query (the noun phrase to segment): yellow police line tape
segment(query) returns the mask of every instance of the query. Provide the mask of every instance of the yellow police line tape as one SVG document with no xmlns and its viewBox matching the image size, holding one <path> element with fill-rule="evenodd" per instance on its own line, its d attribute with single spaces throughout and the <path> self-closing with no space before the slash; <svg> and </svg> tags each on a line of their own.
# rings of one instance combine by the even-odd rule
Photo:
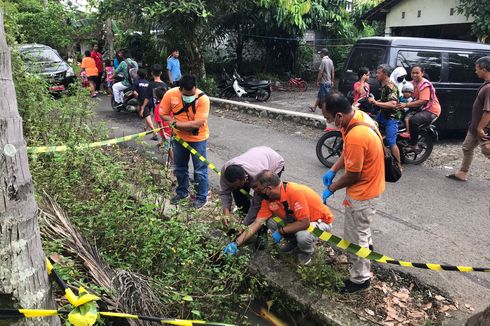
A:
<svg viewBox="0 0 490 326">
<path fill-rule="evenodd" d="M 80 144 L 72 147 L 64 145 L 56 146 L 27 147 L 27 153 L 32 154 L 46 153 L 67 151 L 72 150 L 80 150 L 100 147 L 104 146 L 118 144 L 116 143 L 126 142 L 134 139 L 141 138 L 149 134 L 157 132 L 164 128 L 157 128 L 155 129 L 131 135 L 116 138 L 92 143 L 84 144 Z"/>
<path fill-rule="evenodd" d="M 45 317 L 61 315 L 68 315 L 68 321 L 75 326 L 89 326 L 94 325 L 98 318 L 101 316 L 113 318 L 125 318 L 142 320 L 164 324 L 187 326 L 198 325 L 233 326 L 234 325 L 214 322 L 208 322 L 201 320 L 191 320 L 155 317 L 113 312 L 98 312 L 95 302 L 101 298 L 87 292 L 83 287 L 80 287 L 78 296 L 72 291 L 55 271 L 50 261 L 46 257 L 46 263 L 48 275 L 52 277 L 59 286 L 65 291 L 65 295 L 74 309 L 70 311 L 66 310 L 19 309 L 0 309 L 0 319 L 25 318 Z"/>
<path fill-rule="evenodd" d="M 478 272 L 490 272 L 490 268 L 486 268 L 462 266 L 458 266 L 435 264 L 418 263 L 395 260 L 392 258 L 370 250 L 367 248 L 351 243 L 328 232 L 312 226 L 309 226 L 308 231 L 322 240 L 338 247 L 350 253 L 363 258 L 376 261 L 381 263 L 385 263 L 407 267 L 426 269 L 438 271 Z M 203 156 L 178 136 L 174 136 L 176 141 L 178 141 L 182 146 L 190 151 L 193 155 L 197 156 L 200 160 L 208 165 L 208 167 L 220 175 L 222 174 L 216 167 Z M 272 218 L 281 226 L 285 226 L 285 222 L 277 216 Z M 242 193 L 250 197 L 250 194 L 243 189 L 240 189 Z"/>
<path fill-rule="evenodd" d="M 154 317 L 112 312 L 96 312 L 100 316 L 115 318 L 121 318 L 134 319 L 154 322 L 158 322 L 162 324 L 179 325 L 183 326 L 204 325 L 227 326 L 234 326 L 230 324 L 212 322 L 208 322 L 201 320 L 193 320 L 175 319 Z M 69 315 L 71 311 L 63 310 L 52 310 L 30 309 L 0 309 L 0 319 L 27 318 L 46 317 L 64 315 Z M 85 323 L 79 325 L 90 325 Z"/>
<path fill-rule="evenodd" d="M 328 232 L 312 226 L 309 226 L 308 231 L 324 241 L 334 245 L 350 253 L 363 258 L 379 262 L 408 267 L 427 269 L 438 271 L 480 272 L 490 272 L 490 268 L 485 268 L 462 266 L 458 266 L 435 264 L 418 263 L 395 260 L 392 258 L 372 251 L 367 248 L 351 243 Z M 192 154 L 196 156 L 202 161 L 208 165 L 208 167 L 220 175 L 222 174 L 217 168 L 187 143 L 179 137 L 175 136 L 175 139 L 185 148 L 189 150 Z M 284 221 L 278 217 L 272 217 L 280 226 L 285 226 Z M 251 197 L 250 194 L 243 189 L 240 189 L 242 193 Z"/>
<path fill-rule="evenodd" d="M 490 272 L 490 268 L 473 267 L 465 266 L 459 266 L 435 264 L 409 262 L 396 260 L 392 258 L 370 250 L 370 249 L 351 243 L 326 231 L 321 230 L 317 227 L 310 225 L 307 230 L 321 240 L 359 257 L 383 263 L 385 263 L 407 267 L 426 269 L 437 271 L 477 272 Z M 273 220 L 281 226 L 285 226 L 286 224 L 280 217 L 273 217 Z"/>
<path fill-rule="evenodd" d="M 148 321 L 158 322 L 162 324 L 179 325 L 185 326 L 200 325 L 230 326 L 234 326 L 230 324 L 212 322 L 208 322 L 200 320 L 194 320 L 174 319 L 135 315 L 131 314 L 110 312 L 98 312 L 98 315 L 106 317 L 121 318 L 134 319 Z M 52 310 L 30 309 L 0 309 L 0 319 L 25 318 L 46 317 L 51 316 L 66 315 L 70 314 L 70 311 L 62 310 Z"/>
</svg>

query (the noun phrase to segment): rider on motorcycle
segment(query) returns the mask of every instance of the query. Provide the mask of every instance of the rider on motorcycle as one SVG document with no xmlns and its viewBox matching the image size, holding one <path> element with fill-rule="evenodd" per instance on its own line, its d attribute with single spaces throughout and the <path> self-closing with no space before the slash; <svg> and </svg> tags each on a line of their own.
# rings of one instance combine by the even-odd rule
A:
<svg viewBox="0 0 490 326">
<path fill-rule="evenodd" d="M 116 77 L 121 71 L 124 76 L 124 80 L 116 83 L 112 86 L 114 98 L 116 105 L 120 106 L 123 102 L 123 97 L 124 91 L 132 86 L 132 82 L 130 74 L 130 69 L 133 68 L 138 69 L 138 64 L 132 59 L 126 56 L 126 51 L 121 49 L 120 54 L 123 60 L 119 65 L 114 74 Z"/>
<path fill-rule="evenodd" d="M 380 109 L 376 119 L 379 124 L 385 131 L 385 139 L 387 147 L 391 150 L 393 156 L 401 166 L 400 151 L 396 143 L 396 139 L 398 130 L 399 112 L 397 109 L 397 105 L 399 102 L 399 92 L 395 84 L 390 79 L 391 68 L 385 64 L 381 64 L 376 71 L 376 79 L 381 83 L 380 98 L 379 100 L 369 97 L 367 101 Z"/>
<path fill-rule="evenodd" d="M 421 110 L 413 115 L 410 119 L 409 124 L 410 136 L 408 149 L 414 152 L 420 151 L 417 144 L 419 136 L 419 129 L 421 125 L 430 123 L 439 117 L 441 111 L 441 107 L 437 98 L 435 89 L 431 82 L 424 78 L 424 68 L 417 64 L 411 68 L 412 83 L 414 86 L 413 101 L 409 103 L 401 103 L 397 105 L 398 109 L 402 110 L 406 108 L 421 108 Z"/>
</svg>

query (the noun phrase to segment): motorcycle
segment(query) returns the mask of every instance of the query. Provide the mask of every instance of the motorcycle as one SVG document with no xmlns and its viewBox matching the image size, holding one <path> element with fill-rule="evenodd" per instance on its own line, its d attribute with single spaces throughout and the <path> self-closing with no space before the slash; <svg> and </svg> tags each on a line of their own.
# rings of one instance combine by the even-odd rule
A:
<svg viewBox="0 0 490 326">
<path fill-rule="evenodd" d="M 135 113 L 139 111 L 139 103 L 137 99 L 134 95 L 133 91 L 131 87 L 129 87 L 123 91 L 124 95 L 123 96 L 123 100 L 122 104 L 117 104 L 114 99 L 114 95 L 111 96 L 111 106 L 113 110 L 117 112 L 124 111 L 132 113 Z"/>
<path fill-rule="evenodd" d="M 409 146 L 409 138 L 405 135 L 406 129 L 405 125 L 403 121 L 399 121 L 398 131 L 396 138 L 396 143 L 400 151 L 401 163 L 417 165 L 422 163 L 427 160 L 433 150 L 434 142 L 438 140 L 438 134 L 436 128 L 433 124 L 435 120 L 431 122 L 421 125 L 419 129 L 418 146 L 418 151 L 413 151 Z M 341 131 L 336 128 L 327 128 L 318 141 L 316 147 L 316 153 L 319 160 L 325 166 L 330 168 L 342 154 L 343 147 L 343 143 Z M 369 114 L 375 120 L 377 110 L 364 98 L 359 101 L 359 109 Z M 384 130 L 380 130 L 382 134 Z"/>
<path fill-rule="evenodd" d="M 271 82 L 267 80 L 244 79 L 234 70 L 232 77 L 230 77 L 224 70 L 222 75 L 222 79 L 220 82 L 218 87 L 221 89 L 220 94 L 220 98 L 231 99 L 235 97 L 242 98 L 253 98 L 258 101 L 263 102 L 267 101 L 270 97 L 271 93 Z"/>
</svg>

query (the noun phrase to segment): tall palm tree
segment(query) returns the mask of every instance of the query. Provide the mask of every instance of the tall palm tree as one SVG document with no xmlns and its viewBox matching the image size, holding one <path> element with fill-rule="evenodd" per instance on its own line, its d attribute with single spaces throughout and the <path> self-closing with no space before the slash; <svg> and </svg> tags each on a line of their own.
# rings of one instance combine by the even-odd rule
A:
<svg viewBox="0 0 490 326">
<path fill-rule="evenodd" d="M 23 136 L 22 121 L 18 113 L 16 95 L 12 78 L 10 50 L 6 41 L 2 13 L 0 12 L 0 181 L 0 308 L 26 308 L 53 309 L 55 305 L 53 300 L 45 264 L 45 257 L 42 250 L 37 215 L 38 208 L 33 193 L 32 179 L 29 169 L 25 142 Z M 59 318 L 54 317 L 39 319 L 20 319 L 8 325 L 60 325 Z"/>
</svg>

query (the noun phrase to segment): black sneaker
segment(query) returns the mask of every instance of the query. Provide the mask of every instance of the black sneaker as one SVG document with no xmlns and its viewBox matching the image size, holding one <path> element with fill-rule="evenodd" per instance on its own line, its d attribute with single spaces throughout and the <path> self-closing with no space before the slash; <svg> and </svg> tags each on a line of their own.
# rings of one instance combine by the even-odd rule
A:
<svg viewBox="0 0 490 326">
<path fill-rule="evenodd" d="M 208 204 L 208 201 L 206 200 L 195 200 L 193 203 L 193 207 L 198 210 L 202 209 L 204 207 Z"/>
<path fill-rule="evenodd" d="M 360 284 L 354 283 L 349 279 L 348 279 L 344 281 L 344 287 L 340 288 L 339 292 L 342 294 L 350 294 L 369 289 L 371 284 L 370 279 L 369 279 L 364 282 Z"/>
<path fill-rule="evenodd" d="M 297 241 L 295 240 L 289 240 L 291 241 L 287 241 L 286 244 L 281 247 L 280 250 L 283 253 L 292 253 L 297 247 Z"/>
<path fill-rule="evenodd" d="M 185 199 L 189 197 L 188 196 L 184 196 L 176 195 L 170 199 L 170 203 L 174 205 L 177 205 L 180 201 Z"/>
<path fill-rule="evenodd" d="M 305 266 L 310 264 L 310 263 L 312 259 L 313 253 L 308 253 L 300 252 L 298 255 L 298 259 L 300 264 Z"/>
<path fill-rule="evenodd" d="M 372 244 L 369 245 L 369 250 L 374 251 L 374 248 Z"/>
</svg>

